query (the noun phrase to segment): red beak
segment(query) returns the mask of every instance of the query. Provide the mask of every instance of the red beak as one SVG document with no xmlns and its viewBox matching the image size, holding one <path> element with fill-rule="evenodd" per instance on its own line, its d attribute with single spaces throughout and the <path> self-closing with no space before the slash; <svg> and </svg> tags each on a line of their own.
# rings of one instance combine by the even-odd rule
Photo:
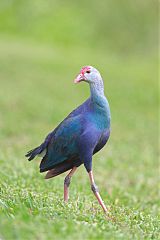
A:
<svg viewBox="0 0 160 240">
<path fill-rule="evenodd" d="M 75 78 L 74 83 L 78 83 L 85 80 L 83 75 L 81 74 L 80 74 Z"/>
</svg>

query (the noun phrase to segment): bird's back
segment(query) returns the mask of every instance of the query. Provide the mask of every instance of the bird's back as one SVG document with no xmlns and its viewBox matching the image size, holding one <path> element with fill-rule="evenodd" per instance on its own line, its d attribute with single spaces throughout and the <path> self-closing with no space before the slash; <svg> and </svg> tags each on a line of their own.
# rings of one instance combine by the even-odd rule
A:
<svg viewBox="0 0 160 240">
<path fill-rule="evenodd" d="M 70 159 L 77 158 L 77 162 L 79 162 L 78 150 L 77 147 L 78 143 L 78 139 L 81 134 L 83 130 L 83 126 L 81 124 L 83 117 L 89 109 L 90 107 L 90 99 L 88 99 L 82 104 L 70 113 L 58 126 L 55 130 L 49 134 L 50 136 L 50 140 L 46 148 L 47 149 L 46 153 L 41 162 L 40 167 L 40 171 L 43 172 L 53 168 L 54 166 Z"/>
</svg>

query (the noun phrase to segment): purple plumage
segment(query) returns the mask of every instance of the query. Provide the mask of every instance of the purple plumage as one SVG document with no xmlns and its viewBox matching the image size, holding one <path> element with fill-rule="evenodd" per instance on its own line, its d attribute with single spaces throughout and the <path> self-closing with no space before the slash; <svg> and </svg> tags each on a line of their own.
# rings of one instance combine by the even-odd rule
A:
<svg viewBox="0 0 160 240">
<path fill-rule="evenodd" d="M 106 143 L 109 137 L 110 133 L 110 110 L 108 102 L 104 94 L 104 90 L 103 81 L 99 72 L 94 68 L 90 66 L 82 68 L 79 74 L 75 80 L 75 84 L 82 81 L 88 82 L 90 86 L 91 95 L 89 99 L 84 102 L 84 103 L 74 110 L 50 133 L 48 135 L 40 146 L 30 151 L 26 154 L 27 160 L 32 160 L 35 156 L 39 155 L 43 156 L 40 166 L 40 172 L 48 171 L 46 178 L 50 178 L 58 175 L 70 169 L 72 169 L 70 173 L 66 176 L 69 177 L 69 180 L 76 168 L 83 164 L 89 174 L 89 176 L 92 175 L 92 156 L 102 148 Z M 68 191 L 65 187 L 64 195 L 64 199 L 68 201 L 67 193 L 68 195 Z M 91 185 L 95 186 L 95 185 L 91 176 Z M 97 191 L 94 191 L 96 196 Z M 105 210 L 104 206 L 101 207 Z"/>
</svg>

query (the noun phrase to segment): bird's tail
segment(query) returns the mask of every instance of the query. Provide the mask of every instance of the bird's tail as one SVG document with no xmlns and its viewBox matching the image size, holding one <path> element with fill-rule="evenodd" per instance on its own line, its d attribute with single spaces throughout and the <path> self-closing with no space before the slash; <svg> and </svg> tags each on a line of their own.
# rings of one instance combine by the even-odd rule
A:
<svg viewBox="0 0 160 240">
<path fill-rule="evenodd" d="M 47 147 L 51 139 L 53 134 L 54 134 L 54 130 L 53 132 L 49 133 L 45 139 L 45 141 L 39 146 L 27 152 L 27 154 L 25 155 L 28 159 L 30 161 L 36 157 L 37 155 L 41 157 L 44 157 L 46 153 L 47 149 Z"/>
<path fill-rule="evenodd" d="M 27 152 L 27 154 L 25 155 L 28 159 L 30 161 L 34 159 L 37 155 L 41 157 L 45 157 L 44 156 L 46 153 L 46 147 L 43 142 L 41 145 Z"/>
</svg>

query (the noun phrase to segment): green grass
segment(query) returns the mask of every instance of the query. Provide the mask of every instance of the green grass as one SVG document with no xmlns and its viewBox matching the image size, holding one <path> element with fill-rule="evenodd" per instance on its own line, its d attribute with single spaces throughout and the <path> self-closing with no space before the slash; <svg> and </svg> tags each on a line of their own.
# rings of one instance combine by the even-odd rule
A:
<svg viewBox="0 0 160 240">
<path fill-rule="evenodd" d="M 1 1 L 0 6 L 0 147 L 0 238 L 4 240 L 19 240 L 38 239 L 42 240 L 59 239 L 112 239 L 160 239 L 159 230 L 158 157 L 158 88 L 157 80 L 158 76 L 157 45 L 157 0 L 127 1 L 109 0 L 100 2 L 95 0 L 81 3 L 70 1 L 60 4 L 56 1 L 42 0 L 24 1 L 14 0 L 12 1 Z M 110 210 L 109 218 L 105 216 L 102 211 L 91 191 L 89 181 L 86 171 L 82 165 L 73 177 L 70 187 L 70 200 L 66 206 L 63 202 L 63 182 L 65 174 L 49 180 L 44 180 L 44 175 L 39 173 L 39 159 L 29 162 L 24 158 L 25 152 L 42 142 L 47 133 L 53 129 L 66 115 L 84 101 L 89 95 L 89 88 L 87 84 L 74 85 L 73 80 L 82 66 L 90 64 L 98 68 L 102 74 L 105 84 L 105 91 L 111 107 L 112 123 L 111 137 L 106 147 L 93 158 L 93 173 L 103 199 Z M 49 7 L 52 1 L 53 6 Z"/>
<path fill-rule="evenodd" d="M 158 239 L 158 189 L 157 134 L 157 106 L 156 71 L 155 60 L 152 56 L 152 62 L 144 57 L 139 64 L 136 58 L 119 60 L 116 56 L 106 56 L 98 51 L 85 50 L 85 56 L 89 56 L 82 62 L 84 54 L 81 50 L 54 48 L 14 39 L 3 38 L 0 42 L 0 77 L 1 81 L 0 96 L 0 102 L 1 116 L 0 121 L 1 133 L 0 137 L 1 143 L 0 149 L 1 195 L 0 204 L 1 208 L 0 229 L 2 239 L 72 239 Z M 39 160 L 28 163 L 24 157 L 26 151 L 40 143 L 48 132 L 74 108 L 84 100 L 89 94 L 88 86 L 84 84 L 74 86 L 72 82 L 80 67 L 88 62 L 96 65 L 97 55 L 99 59 L 99 67 L 105 80 L 106 93 L 110 103 L 112 115 L 112 131 L 111 138 L 106 148 L 94 157 L 94 174 L 101 193 L 106 204 L 110 209 L 110 219 L 106 218 L 91 192 L 87 173 L 82 165 L 73 178 L 70 189 L 71 197 L 68 205 L 63 205 L 63 180 L 65 175 L 46 181 L 39 173 L 38 165 Z M 67 55 L 71 56 L 66 62 Z"/>
</svg>

